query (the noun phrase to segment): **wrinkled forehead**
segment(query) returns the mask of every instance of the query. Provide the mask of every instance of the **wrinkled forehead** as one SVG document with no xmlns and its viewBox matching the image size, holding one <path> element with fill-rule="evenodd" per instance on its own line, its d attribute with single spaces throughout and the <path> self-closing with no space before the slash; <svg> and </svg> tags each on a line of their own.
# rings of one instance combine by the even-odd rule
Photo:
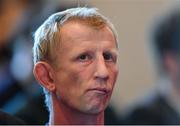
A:
<svg viewBox="0 0 180 126">
<path fill-rule="evenodd" d="M 70 35 L 67 37 L 71 38 L 70 34 L 68 34 L 73 32 L 71 31 L 75 32 L 79 32 L 77 31 L 84 29 L 84 32 L 92 33 L 101 33 L 105 32 L 105 31 L 110 33 L 113 36 L 116 46 L 117 49 L 118 47 L 117 37 L 115 32 L 108 24 L 104 22 L 100 24 L 94 21 L 95 22 L 91 21 L 87 20 L 89 19 L 84 20 L 76 19 L 72 18 L 74 19 L 71 19 L 67 21 L 61 26 L 60 34 L 61 38 L 61 42 L 63 37 L 64 39 L 64 36 Z M 86 34 L 82 34 L 84 33 L 82 32 L 81 36 L 84 37 L 83 35 L 84 35 Z M 73 30 L 76 29 L 75 31 Z"/>
<path fill-rule="evenodd" d="M 60 46 L 58 49 L 56 54 L 60 56 L 58 57 L 65 57 L 62 55 L 66 55 L 69 54 L 73 55 L 78 52 L 92 52 L 90 53 L 99 52 L 103 52 L 108 51 L 117 53 L 118 50 L 117 49 L 115 39 L 113 34 L 111 30 L 107 27 L 101 28 L 103 29 L 98 29 L 98 30 L 86 25 L 84 25 L 80 23 L 72 23 L 72 22 L 67 24 L 62 27 L 61 35 L 61 39 Z"/>
<path fill-rule="evenodd" d="M 106 25 L 105 25 L 102 27 L 101 28 L 93 27 L 92 26 L 87 24 L 83 22 L 76 22 L 70 21 L 72 22 L 69 22 L 65 24 L 61 27 L 60 36 L 61 34 L 61 41 L 67 41 L 67 39 L 71 41 L 73 41 L 73 39 L 78 40 L 82 40 L 86 41 L 87 39 L 90 40 L 97 39 L 98 41 L 98 39 L 102 40 L 102 39 L 110 41 L 116 44 L 117 42 L 116 43 L 116 38 L 112 30 Z"/>
</svg>

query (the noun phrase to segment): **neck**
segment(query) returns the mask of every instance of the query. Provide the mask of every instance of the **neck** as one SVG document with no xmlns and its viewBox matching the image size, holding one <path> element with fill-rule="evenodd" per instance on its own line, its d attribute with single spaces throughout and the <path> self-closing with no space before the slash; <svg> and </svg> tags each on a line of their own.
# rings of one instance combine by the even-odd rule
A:
<svg viewBox="0 0 180 126">
<path fill-rule="evenodd" d="M 55 95 L 52 95 L 52 106 L 50 114 L 50 119 L 49 124 L 52 125 L 56 125 L 61 124 L 66 125 L 66 124 L 70 125 L 71 124 L 80 125 L 84 124 L 89 125 L 87 124 L 96 125 L 103 125 L 104 123 L 104 112 L 103 112 L 96 114 L 90 114 L 81 112 L 71 108 L 59 101 Z"/>
</svg>

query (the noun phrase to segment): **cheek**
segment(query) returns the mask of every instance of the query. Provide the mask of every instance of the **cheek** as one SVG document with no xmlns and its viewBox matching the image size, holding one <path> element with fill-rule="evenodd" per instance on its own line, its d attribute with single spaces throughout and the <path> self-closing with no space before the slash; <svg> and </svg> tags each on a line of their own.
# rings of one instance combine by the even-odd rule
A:
<svg viewBox="0 0 180 126">
<path fill-rule="evenodd" d="M 111 77 L 113 81 L 114 84 L 116 80 L 119 73 L 119 70 L 117 64 L 116 66 L 112 66 L 110 69 Z"/>
<path fill-rule="evenodd" d="M 75 69 L 67 69 L 59 73 L 57 77 L 56 77 L 58 81 L 56 82 L 56 86 L 57 85 L 59 90 L 62 94 L 62 95 L 67 93 L 67 94 L 71 95 L 75 95 L 76 94 L 80 91 L 83 81 L 82 76 L 84 76 L 83 73 L 84 72 L 78 71 Z"/>
<path fill-rule="evenodd" d="M 116 80 L 119 74 L 119 68 L 117 66 L 114 72 L 115 74 L 115 80 Z"/>
<path fill-rule="evenodd" d="M 58 93 L 61 97 L 66 95 L 67 98 L 67 96 L 76 97 L 80 97 L 88 87 L 91 79 L 92 75 L 93 68 L 91 67 L 84 67 L 80 65 L 77 65 L 73 66 L 72 63 L 68 69 L 67 66 L 63 68 L 63 69 L 59 70 L 59 73 L 55 74 L 57 75 L 56 78 L 57 91 Z"/>
<path fill-rule="evenodd" d="M 81 88 L 79 84 L 79 81 L 77 73 L 76 73 L 70 72 L 72 73 L 67 73 L 62 76 L 57 80 L 59 80 L 57 84 L 58 85 L 57 87 L 56 94 L 59 99 L 61 99 L 61 101 L 67 104 L 75 104 L 77 102 L 82 91 L 81 92 Z"/>
<path fill-rule="evenodd" d="M 117 78 L 119 71 L 117 67 L 112 67 L 114 68 L 111 68 L 110 74 L 109 85 L 109 87 L 110 85 L 113 90 L 117 79 Z"/>
<path fill-rule="evenodd" d="M 90 79 L 92 79 L 93 73 L 93 65 L 88 65 L 90 66 L 77 66 L 74 71 L 75 72 L 70 73 L 75 77 L 72 79 L 77 80 L 75 81 L 79 83 L 79 85 L 84 86 L 86 86 Z"/>
</svg>

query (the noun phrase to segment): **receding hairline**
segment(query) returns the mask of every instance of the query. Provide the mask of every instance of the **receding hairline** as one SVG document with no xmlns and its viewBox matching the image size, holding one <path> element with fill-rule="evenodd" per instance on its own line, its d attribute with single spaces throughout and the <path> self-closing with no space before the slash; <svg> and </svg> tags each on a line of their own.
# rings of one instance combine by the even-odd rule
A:
<svg viewBox="0 0 180 126">
<path fill-rule="evenodd" d="M 89 29 L 95 30 L 96 31 L 100 31 L 104 29 L 107 29 L 112 35 L 114 39 L 114 40 L 116 44 L 116 36 L 115 35 L 109 26 L 105 23 L 104 22 L 101 26 L 97 27 L 93 25 L 89 24 L 85 21 L 79 20 L 69 20 L 71 21 L 67 21 L 61 28 L 60 32 L 59 33 L 61 37 L 60 38 L 62 39 L 66 33 L 64 33 L 68 31 L 64 31 L 64 28 L 66 28 L 70 29 L 74 27 L 72 26 L 78 25 L 78 27 L 84 26 L 88 28 Z M 69 27 L 71 27 L 71 28 L 67 28 Z M 59 41 L 62 42 L 62 40 Z M 63 37 L 62 35 L 63 33 Z"/>
<path fill-rule="evenodd" d="M 56 45 L 58 45 L 54 48 L 56 48 L 54 51 L 54 52 L 60 49 L 58 48 L 60 47 L 62 42 L 64 41 L 64 37 L 66 36 L 66 32 L 65 34 L 63 29 L 66 27 L 70 27 L 67 25 L 72 24 L 77 24 L 81 26 L 82 25 L 84 25 L 86 27 L 90 28 L 90 29 L 99 31 L 105 28 L 107 28 L 108 31 L 109 29 L 109 33 L 110 31 L 113 37 L 114 43 L 115 41 L 116 48 L 118 48 L 116 35 L 115 34 L 111 28 L 106 22 L 102 22 L 102 24 L 97 27 L 92 24 L 87 22 L 88 20 L 89 19 L 82 20 L 77 18 L 73 18 L 68 20 L 61 26 L 60 27 L 60 28 L 56 34 L 58 34 L 57 38 L 54 39 L 57 41 L 58 41 Z M 56 57 L 56 52 L 54 56 Z"/>
<path fill-rule="evenodd" d="M 49 42 L 51 41 L 55 41 L 50 43 L 58 44 L 61 43 L 56 41 L 61 41 L 61 36 L 60 31 L 61 33 L 61 28 L 67 23 L 72 22 L 76 22 L 87 25 L 91 27 L 96 29 L 100 29 L 106 26 L 112 31 L 117 46 L 118 48 L 118 40 L 116 31 L 113 25 L 108 19 L 98 12 L 96 8 L 74 8 L 59 12 L 53 14 L 43 23 L 42 28 L 43 31 L 41 32 L 47 32 L 45 30 L 49 30 L 50 34 L 51 34 L 55 37 L 51 37 L 51 39 L 48 33 L 46 36 L 44 36 Z M 55 49 L 50 49 L 51 51 L 47 54 L 49 54 L 49 58 L 44 55 L 43 55 L 38 58 L 37 59 L 35 55 L 35 63 L 42 60 L 49 61 L 51 62 L 51 58 L 56 57 L 52 55 Z M 36 35 L 38 39 L 39 38 L 38 35 L 39 33 Z M 37 48 L 37 46 L 33 46 L 36 48 Z M 41 41 L 37 43 L 41 43 Z M 37 53 L 37 54 L 39 53 L 35 52 L 33 53 Z M 52 46 L 52 44 L 49 45 Z M 82 10 L 84 9 L 85 11 Z M 44 31 L 43 29 L 44 28 Z M 57 30 L 54 30 L 55 29 Z"/>
<path fill-rule="evenodd" d="M 99 17 L 99 20 L 101 19 L 102 20 L 101 22 L 99 21 L 98 24 L 97 24 L 92 21 L 89 20 L 93 19 L 92 20 L 94 19 L 92 18 L 97 19 L 97 17 L 90 17 L 82 19 L 83 18 L 75 17 L 71 17 L 73 18 L 69 18 L 65 23 L 62 23 L 64 24 L 59 27 L 61 27 L 58 32 L 59 32 L 59 35 L 60 37 L 64 27 L 68 24 L 77 24 L 86 26 L 90 28 L 98 31 L 99 30 L 106 28 L 108 28 L 108 29 L 112 34 L 114 38 L 116 45 L 117 49 L 118 47 L 118 42 L 117 38 L 118 39 L 116 34 L 113 28 L 112 27 L 106 20 L 102 19 L 102 17 Z M 60 38 L 62 38 L 61 36 Z"/>
</svg>

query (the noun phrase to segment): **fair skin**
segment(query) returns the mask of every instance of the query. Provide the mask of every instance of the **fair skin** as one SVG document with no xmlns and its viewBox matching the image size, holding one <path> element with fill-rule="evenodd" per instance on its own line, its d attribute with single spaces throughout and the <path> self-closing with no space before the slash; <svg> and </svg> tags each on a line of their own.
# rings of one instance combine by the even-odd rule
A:
<svg viewBox="0 0 180 126">
<path fill-rule="evenodd" d="M 35 76 L 43 86 L 51 92 L 52 104 L 52 111 L 50 114 L 50 124 L 104 124 L 104 110 L 107 106 L 109 102 L 113 89 L 118 74 L 117 59 L 117 48 L 115 39 L 113 34 L 111 30 L 106 26 L 98 30 L 84 24 L 75 22 L 68 22 L 62 27 L 61 32 L 61 40 L 59 48 L 56 53 L 57 54 L 56 63 L 56 67 L 44 62 L 39 62 L 35 65 L 34 72 Z"/>
</svg>

